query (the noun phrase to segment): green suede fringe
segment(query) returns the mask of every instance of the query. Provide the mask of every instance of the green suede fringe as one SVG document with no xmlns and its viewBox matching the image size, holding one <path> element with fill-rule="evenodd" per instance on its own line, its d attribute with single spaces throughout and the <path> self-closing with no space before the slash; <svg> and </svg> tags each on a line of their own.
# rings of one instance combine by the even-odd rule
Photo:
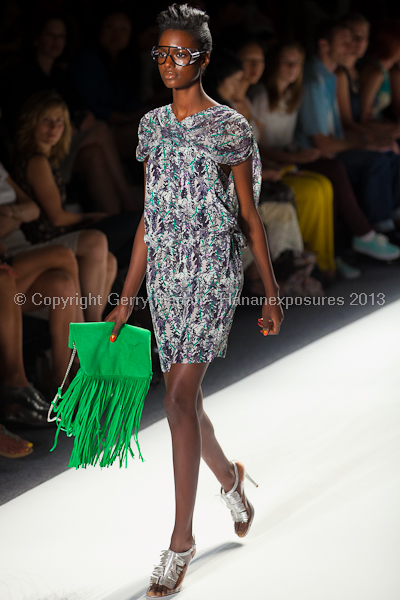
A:
<svg viewBox="0 0 400 600">
<path fill-rule="evenodd" d="M 99 465 L 104 468 L 112 465 L 119 458 L 120 466 L 127 465 L 128 453 L 134 458 L 131 442 L 132 434 L 136 443 L 140 459 L 143 460 L 138 441 L 138 431 L 145 398 L 151 381 L 151 374 L 148 378 L 130 377 L 108 378 L 89 376 L 80 369 L 63 395 L 60 387 L 52 405 L 57 417 L 57 428 L 54 445 L 51 450 L 55 450 L 60 430 L 65 431 L 68 436 L 75 438 L 69 466 L 75 468 Z"/>
</svg>

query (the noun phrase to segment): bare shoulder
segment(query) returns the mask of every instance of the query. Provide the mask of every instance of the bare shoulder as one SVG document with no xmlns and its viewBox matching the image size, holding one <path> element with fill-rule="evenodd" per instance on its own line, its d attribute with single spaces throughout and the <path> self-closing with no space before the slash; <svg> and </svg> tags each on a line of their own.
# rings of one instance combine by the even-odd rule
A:
<svg viewBox="0 0 400 600">
<path fill-rule="evenodd" d="M 27 176 L 29 180 L 34 179 L 48 175 L 52 173 L 50 164 L 48 158 L 43 154 L 34 154 L 28 159 L 27 166 Z"/>
</svg>

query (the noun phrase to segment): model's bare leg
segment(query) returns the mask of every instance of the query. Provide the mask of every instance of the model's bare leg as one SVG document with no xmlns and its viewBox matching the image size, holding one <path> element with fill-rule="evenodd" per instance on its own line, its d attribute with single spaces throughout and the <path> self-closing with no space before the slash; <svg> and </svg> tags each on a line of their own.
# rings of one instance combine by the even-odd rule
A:
<svg viewBox="0 0 400 600">
<path fill-rule="evenodd" d="M 235 474 L 233 465 L 226 457 L 215 436 L 214 429 L 210 419 L 204 411 L 202 390 L 200 386 L 197 401 L 197 408 L 200 424 L 202 443 L 202 457 L 206 463 L 213 472 L 223 488 L 225 492 L 231 491 L 235 483 Z M 241 537 L 248 527 L 247 523 L 235 522 L 235 533 Z M 243 504 L 250 516 L 250 508 L 243 491 L 241 491 L 239 486 L 237 490 L 241 495 Z M 240 466 L 239 468 L 239 477 L 243 477 L 240 473 Z"/>
<path fill-rule="evenodd" d="M 233 487 L 235 480 L 234 470 L 231 462 L 226 457 L 215 436 L 214 428 L 209 418 L 203 409 L 203 396 L 201 386 L 200 386 L 197 397 L 196 404 L 197 414 L 199 419 L 202 447 L 202 452 L 201 456 L 220 482 L 225 491 L 229 491 Z M 164 373 L 164 379 L 167 386 L 169 373 Z"/>
<path fill-rule="evenodd" d="M 216 438 L 213 426 L 208 416 L 204 411 L 203 406 L 203 396 L 201 387 L 200 386 L 197 398 L 197 412 L 199 420 L 201 434 L 202 452 L 202 457 L 206 463 L 215 475 L 226 493 L 230 491 L 234 485 L 235 481 L 235 473 L 232 463 L 228 460 Z M 247 529 L 247 523 L 238 523 L 235 523 L 235 532 L 239 534 Z M 250 514 L 250 510 L 247 504 L 247 500 L 242 494 L 242 501 Z M 167 382 L 168 379 L 168 373 L 164 373 L 164 377 Z"/>
<path fill-rule="evenodd" d="M 175 516 L 175 524 L 171 540 L 170 549 L 176 552 L 184 552 L 193 545 L 192 524 L 201 454 L 201 438 L 199 420 L 197 412 L 197 397 L 202 380 L 208 367 L 208 363 L 199 363 L 197 364 L 172 364 L 167 381 L 167 389 L 164 403 L 167 417 L 172 437 L 176 511 Z M 149 592 L 155 596 L 162 596 L 166 594 L 168 588 L 154 583 Z"/>
</svg>

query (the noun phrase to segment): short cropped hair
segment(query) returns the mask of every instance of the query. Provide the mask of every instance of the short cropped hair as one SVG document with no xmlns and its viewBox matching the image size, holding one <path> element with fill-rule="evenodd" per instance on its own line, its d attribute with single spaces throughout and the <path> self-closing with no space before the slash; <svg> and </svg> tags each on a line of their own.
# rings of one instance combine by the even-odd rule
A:
<svg viewBox="0 0 400 600">
<path fill-rule="evenodd" d="M 212 49 L 212 38 L 209 27 L 209 17 L 205 11 L 192 7 L 187 4 L 179 4 L 175 3 L 159 14 L 157 20 L 159 27 L 159 33 L 160 37 L 166 30 L 175 30 L 187 32 L 194 38 L 197 48 L 201 51 L 206 51 L 211 53 Z"/>
<path fill-rule="evenodd" d="M 364 24 L 370 26 L 370 23 L 366 17 L 360 13 L 356 12 L 350 12 L 345 15 L 341 17 L 339 22 L 340 24 L 344 23 L 347 27 L 351 27 L 352 25 L 359 24 Z"/>
<path fill-rule="evenodd" d="M 350 26 L 346 22 L 333 19 L 328 19 L 320 22 L 317 26 L 315 30 L 314 36 L 315 46 L 318 51 L 318 42 L 322 39 L 327 41 L 331 44 L 336 33 L 336 32 L 341 30 L 346 29 L 350 30 Z"/>
</svg>

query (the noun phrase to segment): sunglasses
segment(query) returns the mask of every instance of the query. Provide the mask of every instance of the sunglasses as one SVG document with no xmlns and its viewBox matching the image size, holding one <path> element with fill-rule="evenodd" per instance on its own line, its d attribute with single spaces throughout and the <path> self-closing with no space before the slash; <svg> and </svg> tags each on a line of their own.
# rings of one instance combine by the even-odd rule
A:
<svg viewBox="0 0 400 600">
<path fill-rule="evenodd" d="M 179 46 L 153 46 L 151 53 L 152 58 L 160 65 L 164 64 L 169 56 L 177 66 L 187 66 L 197 61 L 201 54 L 207 51 L 200 51 L 196 49 L 191 49 Z"/>
</svg>

